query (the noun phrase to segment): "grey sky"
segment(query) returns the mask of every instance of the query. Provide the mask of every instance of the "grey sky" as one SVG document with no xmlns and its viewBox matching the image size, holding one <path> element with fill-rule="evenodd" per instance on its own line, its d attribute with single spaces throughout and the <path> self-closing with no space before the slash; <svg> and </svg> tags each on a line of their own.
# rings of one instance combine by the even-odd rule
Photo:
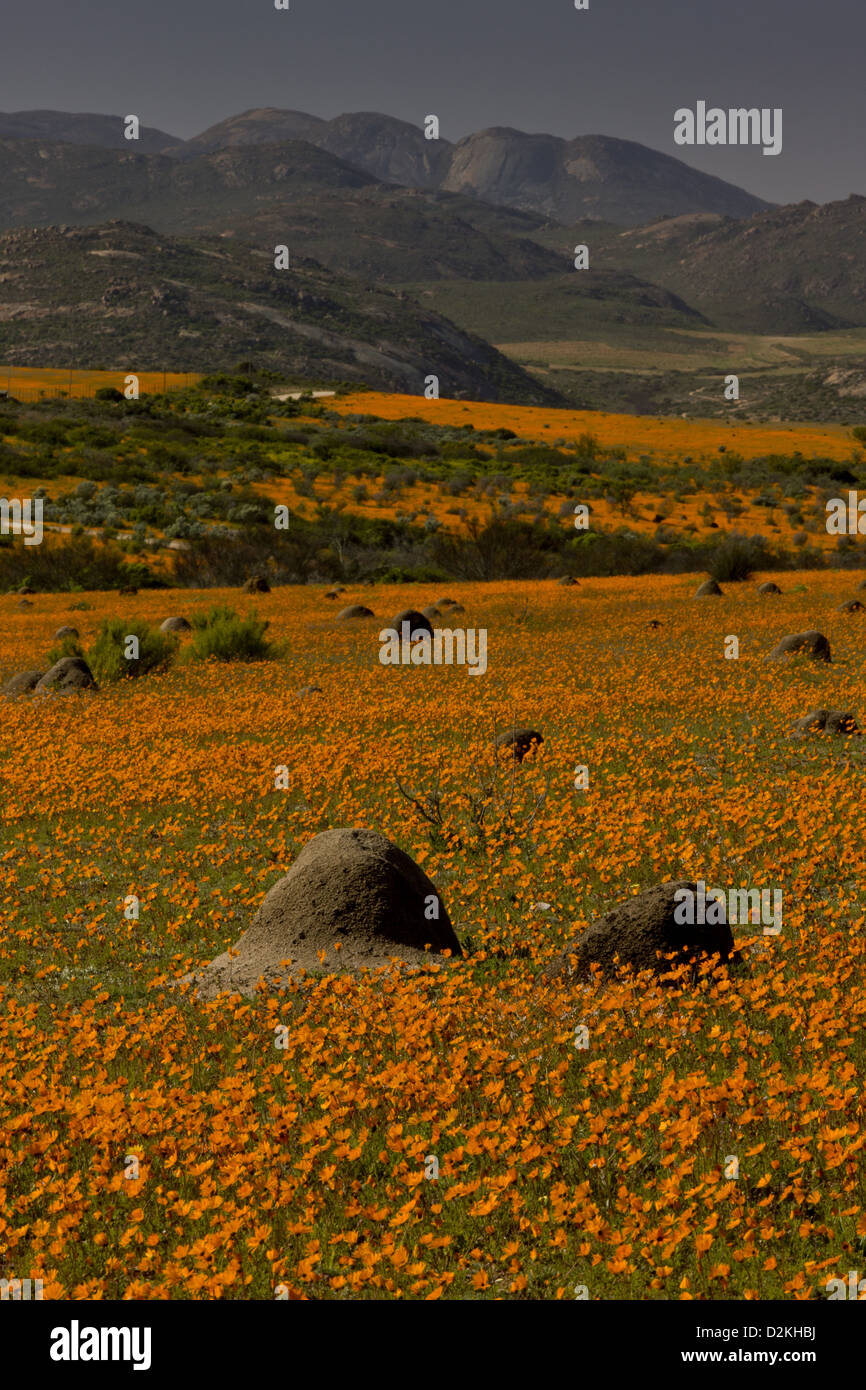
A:
<svg viewBox="0 0 866 1390">
<path fill-rule="evenodd" d="M 0 53 L 0 105 L 6 111 L 43 108 L 139 115 L 143 122 L 186 137 L 247 108 L 276 105 L 328 117 L 352 110 L 379 110 L 419 124 L 429 112 L 440 116 L 442 136 L 452 139 L 493 124 L 565 135 L 597 133 L 641 141 L 773 201 L 826 200 L 866 192 L 862 136 L 866 126 L 866 8 L 860 0 L 590 0 L 589 11 L 575 11 L 574 0 L 292 0 L 289 12 L 277 11 L 269 0 L 21 0 L 4 8 Z M 702 99 L 717 106 L 783 107 L 785 144 L 779 157 L 765 157 L 759 148 L 682 148 L 673 144 L 674 110 Z"/>
</svg>

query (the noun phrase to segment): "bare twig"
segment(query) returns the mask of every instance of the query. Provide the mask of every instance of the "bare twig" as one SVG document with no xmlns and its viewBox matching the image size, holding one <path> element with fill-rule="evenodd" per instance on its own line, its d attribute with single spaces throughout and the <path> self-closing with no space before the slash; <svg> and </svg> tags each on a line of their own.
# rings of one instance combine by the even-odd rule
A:
<svg viewBox="0 0 866 1390">
<path fill-rule="evenodd" d="M 405 799 L 415 806 L 421 816 L 431 824 L 442 826 L 441 803 L 441 797 L 439 791 L 439 775 L 437 771 L 436 787 L 434 792 L 423 794 L 423 800 L 413 795 L 405 789 L 398 775 L 394 774 L 396 783 L 401 794 Z"/>
</svg>

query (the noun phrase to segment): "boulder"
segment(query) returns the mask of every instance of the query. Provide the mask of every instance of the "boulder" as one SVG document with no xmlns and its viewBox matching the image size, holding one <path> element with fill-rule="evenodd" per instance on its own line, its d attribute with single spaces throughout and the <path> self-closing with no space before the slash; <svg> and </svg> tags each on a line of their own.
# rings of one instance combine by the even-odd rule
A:
<svg viewBox="0 0 866 1390">
<path fill-rule="evenodd" d="M 675 919 L 675 912 L 683 913 L 682 902 L 676 895 L 681 889 L 697 895 L 697 885 L 688 879 L 656 885 L 619 904 L 573 939 L 542 973 L 543 980 L 565 979 L 586 980 L 590 978 L 592 964 L 599 965 L 605 978 L 613 977 L 618 967 L 627 966 L 635 970 L 652 969 L 657 975 L 664 975 L 683 962 L 698 963 L 702 958 L 715 957 L 723 963 L 737 959 L 733 937 L 724 912 L 725 921 L 721 924 L 681 923 Z M 676 953 L 676 960 L 664 961 L 662 956 Z"/>
<path fill-rule="evenodd" d="M 802 738 L 813 732 L 825 732 L 845 736 L 862 736 L 852 711 L 832 710 L 821 708 L 810 712 L 795 722 L 791 737 Z"/>
<path fill-rule="evenodd" d="M 21 598 L 16 606 L 19 608 L 29 608 L 33 606 L 32 602 L 26 598 Z"/>
<path fill-rule="evenodd" d="M 578 582 L 574 577 L 566 575 L 559 578 L 557 581 L 558 585 L 565 587 L 578 586 Z"/>
<path fill-rule="evenodd" d="M 346 620 L 370 617 L 374 616 L 373 611 L 362 605 L 350 605 L 340 611 L 337 617 L 341 620 Z"/>
<path fill-rule="evenodd" d="M 298 691 L 299 697 L 305 697 L 319 693 L 323 693 L 322 688 L 317 685 L 306 685 Z"/>
<path fill-rule="evenodd" d="M 267 593 L 271 592 L 270 586 L 267 579 L 263 576 L 257 575 L 249 578 L 243 586 L 243 592 L 250 593 Z"/>
<path fill-rule="evenodd" d="M 496 751 L 509 750 L 516 761 L 522 762 L 525 756 L 537 748 L 543 741 L 543 735 L 536 730 L 526 727 L 515 727 L 500 734 L 495 741 Z"/>
<path fill-rule="evenodd" d="M 710 578 L 700 585 L 693 596 L 697 598 L 712 596 L 723 596 L 723 591 L 714 579 Z"/>
<path fill-rule="evenodd" d="M 781 592 L 780 588 L 772 581 L 762 583 L 758 588 L 758 594 L 780 594 Z"/>
<path fill-rule="evenodd" d="M 851 614 L 863 611 L 865 605 L 857 599 L 850 599 L 839 605 L 836 610 L 841 613 Z"/>
<path fill-rule="evenodd" d="M 177 615 L 166 618 L 160 625 L 160 631 L 168 633 L 173 632 L 187 632 L 192 630 L 191 625 L 185 617 Z"/>
<path fill-rule="evenodd" d="M 814 660 L 831 662 L 831 650 L 829 642 L 825 635 L 816 630 L 810 630 L 803 633 L 789 635 L 782 639 L 769 655 L 768 660 L 776 660 L 798 654 L 803 654 Z"/>
<path fill-rule="evenodd" d="M 401 610 L 391 621 L 390 627 L 394 629 L 402 641 L 402 624 L 407 621 L 410 625 L 410 640 L 414 639 L 416 632 L 422 632 L 432 636 L 433 632 L 432 624 L 425 614 L 414 609 Z"/>
<path fill-rule="evenodd" d="M 10 678 L 2 688 L 2 693 L 9 698 L 15 698 L 24 694 L 31 693 L 45 673 L 41 670 L 35 669 L 18 673 Z"/>
<path fill-rule="evenodd" d="M 441 598 L 436 601 L 436 606 L 443 610 L 448 607 L 456 605 L 458 601 L 452 598 L 445 597 L 447 598 Z"/>
<path fill-rule="evenodd" d="M 458 614 L 462 614 L 466 612 L 465 607 L 459 603 L 453 603 L 446 612 L 445 616 L 450 618 L 452 616 Z"/>
<path fill-rule="evenodd" d="M 64 625 L 56 630 L 53 640 L 57 641 L 69 638 L 78 639 L 80 635 L 77 629 L 68 625 Z"/>
<path fill-rule="evenodd" d="M 422 615 L 432 622 L 435 619 L 442 617 L 442 613 L 438 607 L 431 605 L 421 610 Z"/>
<path fill-rule="evenodd" d="M 85 659 L 77 657 L 63 657 L 45 673 L 34 687 L 35 691 L 53 691 L 65 693 L 81 690 L 99 688 Z"/>
<path fill-rule="evenodd" d="M 408 966 L 442 963 L 444 950 L 456 958 L 463 954 L 446 910 L 432 882 L 407 854 L 383 835 L 368 829 L 339 828 L 320 833 L 306 844 L 287 874 L 268 891 L 252 922 L 232 950 L 217 957 L 201 973 L 185 977 L 203 997 L 212 998 L 225 989 L 252 996 L 261 977 L 273 988 L 287 985 L 302 972 L 349 974 L 385 965 L 394 958 Z"/>
</svg>

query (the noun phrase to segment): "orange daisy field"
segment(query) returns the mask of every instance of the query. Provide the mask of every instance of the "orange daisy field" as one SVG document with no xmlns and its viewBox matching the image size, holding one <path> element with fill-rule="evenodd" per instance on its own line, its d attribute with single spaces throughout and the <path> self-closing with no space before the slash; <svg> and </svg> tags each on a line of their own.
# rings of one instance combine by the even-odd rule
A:
<svg viewBox="0 0 866 1390">
<path fill-rule="evenodd" d="M 19 400 L 30 402 L 66 395 L 72 398 L 92 398 L 98 389 L 108 386 L 123 391 L 129 372 L 125 370 L 90 370 L 0 365 L 0 388 Z M 141 393 L 178 389 L 192 385 L 200 379 L 201 373 L 180 373 L 156 371 L 135 372 Z"/>
<path fill-rule="evenodd" d="M 720 445 L 749 459 L 769 454 L 813 454 L 835 459 L 848 459 L 852 448 L 850 433 L 844 426 L 795 424 L 789 425 L 726 424 L 712 419 L 684 419 L 458 401 L 450 399 L 428 400 L 422 396 L 372 392 L 361 392 L 340 396 L 327 406 L 343 414 L 365 413 L 392 420 L 416 417 L 440 425 L 471 425 L 476 430 L 510 429 L 523 438 L 552 442 L 553 437 L 575 442 L 583 433 L 592 433 L 603 447 L 624 447 L 631 452 L 663 452 L 670 457 L 698 456 L 717 453 Z"/>
<path fill-rule="evenodd" d="M 283 588 L 252 598 L 230 591 L 33 596 L 31 608 L 0 598 L 2 676 L 43 663 L 58 625 L 74 622 L 86 649 L 106 616 L 158 621 L 223 603 L 267 617 L 278 655 L 264 662 L 187 664 L 71 697 L 2 702 L 3 849 L 0 858 L 0 1265 L 9 1276 L 42 1278 L 45 1299 L 525 1299 L 825 1299 L 827 1281 L 862 1266 L 866 1240 L 863 1074 L 866 1060 L 861 739 L 788 739 L 792 721 L 814 707 L 848 708 L 864 721 L 864 616 L 838 613 L 857 581 L 841 573 L 777 575 L 783 594 L 758 596 L 756 582 L 726 586 L 722 599 L 694 602 L 695 576 L 591 579 L 567 590 L 550 583 L 448 584 L 469 625 L 488 630 L 488 671 L 381 665 L 378 632 L 398 609 L 435 600 L 416 586 L 349 589 L 342 601 L 372 606 L 375 619 L 340 625 L 320 588 Z M 440 893 L 467 955 L 417 975 L 309 976 L 284 992 L 197 1002 L 175 982 L 237 941 L 265 894 L 315 833 L 334 826 L 371 826 L 420 862 Z M 541 984 L 538 972 L 590 920 L 652 883 L 679 878 L 783 892 L 782 933 L 735 927 L 744 965 L 675 989 L 646 981 Z M 768 665 L 763 658 L 784 634 L 811 628 L 828 634 L 833 664 Z M 544 732 L 538 753 L 509 772 L 494 768 L 492 738 L 515 720 Z M 401 794 L 394 775 L 419 799 L 439 782 L 442 826 L 426 822 Z M 487 792 L 483 826 L 468 813 L 479 772 Z M 289 767 L 288 789 L 275 787 L 278 766 Z"/>
</svg>

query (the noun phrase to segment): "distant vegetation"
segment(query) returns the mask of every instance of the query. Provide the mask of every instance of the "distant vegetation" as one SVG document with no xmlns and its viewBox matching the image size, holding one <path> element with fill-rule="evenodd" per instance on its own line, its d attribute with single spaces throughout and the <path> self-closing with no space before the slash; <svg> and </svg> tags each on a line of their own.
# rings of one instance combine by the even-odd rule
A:
<svg viewBox="0 0 866 1390">
<path fill-rule="evenodd" d="M 592 431 L 547 443 L 521 438 L 511 429 L 434 424 L 419 417 L 388 421 L 367 413 L 343 414 L 311 400 L 275 402 L 268 393 L 273 378 L 244 363 L 247 370 L 212 375 L 190 388 L 138 399 L 58 400 L 29 404 L 4 401 L 0 415 L 0 480 L 7 494 L 43 498 L 46 539 L 38 547 L 0 536 L 0 588 L 45 590 L 238 585 L 264 566 L 271 583 L 318 583 L 355 580 L 494 579 L 703 571 L 728 579 L 758 569 L 866 565 L 866 548 L 858 538 L 840 537 L 835 550 L 827 550 L 824 501 L 849 487 L 866 489 L 865 427 L 854 427 L 847 459 L 776 453 L 748 459 L 731 448 L 685 460 L 602 444 Z M 742 520 L 746 508 L 761 508 L 760 536 L 750 535 Z M 290 527 L 275 529 L 275 506 L 290 498 Z M 590 507 L 591 521 L 583 530 L 574 526 L 575 503 Z"/>
</svg>

